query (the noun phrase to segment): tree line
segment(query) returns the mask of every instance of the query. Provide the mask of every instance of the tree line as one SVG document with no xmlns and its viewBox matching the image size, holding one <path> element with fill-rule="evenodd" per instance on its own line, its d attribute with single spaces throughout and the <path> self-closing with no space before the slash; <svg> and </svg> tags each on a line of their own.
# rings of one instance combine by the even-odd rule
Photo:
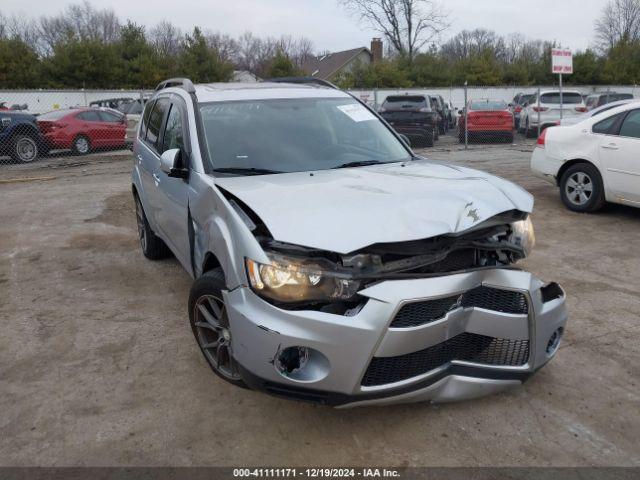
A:
<svg viewBox="0 0 640 480">
<path fill-rule="evenodd" d="M 0 88 L 152 88 L 163 79 L 176 76 L 186 76 L 197 82 L 229 81 L 235 70 L 246 70 L 262 78 L 301 74 L 304 61 L 316 53 L 311 41 L 303 37 L 258 37 L 249 32 L 237 37 L 197 27 L 185 33 L 167 20 L 150 27 L 119 19 L 113 10 L 96 8 L 86 2 L 69 6 L 57 15 L 25 18 L 0 14 Z M 521 85 L 552 84 L 558 78 L 551 74 L 551 48 L 562 46 L 555 42 L 528 39 L 520 34 L 502 36 L 485 29 L 463 31 L 444 42 L 439 42 L 440 35 L 449 27 L 447 14 L 435 0 L 338 0 L 345 8 L 382 35 L 386 45 L 385 59 L 372 65 L 358 65 L 350 72 L 333 80 L 344 88 L 395 88 L 461 85 Z M 603 8 L 594 27 L 594 46 L 574 54 L 574 75 L 565 77 L 568 84 L 637 84 L 640 79 L 640 0 L 610 0 Z"/>
</svg>

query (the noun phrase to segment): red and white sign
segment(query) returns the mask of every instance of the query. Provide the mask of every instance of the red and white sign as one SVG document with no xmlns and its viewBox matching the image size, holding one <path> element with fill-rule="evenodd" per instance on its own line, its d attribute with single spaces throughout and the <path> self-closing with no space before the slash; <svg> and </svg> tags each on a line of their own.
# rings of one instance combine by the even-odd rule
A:
<svg viewBox="0 0 640 480">
<path fill-rule="evenodd" d="M 573 74 L 573 58 L 571 50 L 565 49 L 552 49 L 551 53 L 552 55 L 552 73 L 557 74 Z"/>
</svg>

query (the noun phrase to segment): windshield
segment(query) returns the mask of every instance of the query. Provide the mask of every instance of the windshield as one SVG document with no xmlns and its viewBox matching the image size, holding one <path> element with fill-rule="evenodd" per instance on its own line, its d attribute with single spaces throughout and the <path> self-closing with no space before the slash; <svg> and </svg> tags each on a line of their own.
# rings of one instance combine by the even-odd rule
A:
<svg viewBox="0 0 640 480">
<path fill-rule="evenodd" d="M 479 111 L 486 111 L 507 110 L 507 105 L 505 101 L 499 101 L 484 100 L 480 101 L 472 101 L 470 105 L 470 110 Z"/>
<path fill-rule="evenodd" d="M 411 156 L 398 139 L 371 112 L 352 98 L 304 98 L 300 99 L 277 99 L 204 103 L 200 108 L 206 145 L 213 170 L 253 169 L 253 174 L 305 171 L 330 169 L 358 162 L 384 163 L 410 160 Z"/>
</svg>

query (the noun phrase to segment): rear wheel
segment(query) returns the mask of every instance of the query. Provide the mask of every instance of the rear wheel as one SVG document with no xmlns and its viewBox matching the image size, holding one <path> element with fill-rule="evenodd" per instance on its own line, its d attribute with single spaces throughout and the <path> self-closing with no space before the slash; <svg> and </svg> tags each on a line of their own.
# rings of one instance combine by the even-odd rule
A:
<svg viewBox="0 0 640 480">
<path fill-rule="evenodd" d="M 39 152 L 38 142 L 34 138 L 29 135 L 24 134 L 20 134 L 14 137 L 11 152 L 11 157 L 16 161 L 24 163 L 29 163 L 37 159 Z"/>
<path fill-rule="evenodd" d="M 566 207 L 571 210 L 577 212 L 594 212 L 602 208 L 605 203 L 605 199 L 603 183 L 602 179 L 597 169 L 593 165 L 586 163 L 578 163 L 568 168 L 561 177 L 560 184 L 560 190 L 561 198 Z"/>
<path fill-rule="evenodd" d="M 149 224 L 139 198 L 136 194 L 134 197 L 135 200 L 136 216 L 139 239 L 142 251 L 145 257 L 151 260 L 157 260 L 169 257 L 171 252 L 162 239 L 156 236 Z"/>
<path fill-rule="evenodd" d="M 85 155 L 89 153 L 91 149 L 90 141 L 87 136 L 82 135 L 78 135 L 74 140 L 72 145 L 72 149 L 75 154 Z"/>
</svg>

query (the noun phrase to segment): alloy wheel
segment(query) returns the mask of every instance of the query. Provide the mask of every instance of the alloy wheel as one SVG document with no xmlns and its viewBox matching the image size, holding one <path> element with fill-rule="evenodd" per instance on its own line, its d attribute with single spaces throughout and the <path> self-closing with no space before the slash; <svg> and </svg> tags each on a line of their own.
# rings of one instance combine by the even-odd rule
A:
<svg viewBox="0 0 640 480">
<path fill-rule="evenodd" d="M 592 196 L 594 188 L 592 179 L 585 172 L 576 172 L 567 179 L 565 187 L 565 193 L 570 202 L 578 206 L 582 206 L 588 203 Z"/>
<path fill-rule="evenodd" d="M 88 153 L 89 149 L 89 143 L 87 139 L 83 137 L 80 137 L 75 140 L 75 147 L 78 152 L 82 154 L 84 154 Z"/>
<path fill-rule="evenodd" d="M 136 216 L 138 232 L 141 246 L 144 252 L 146 251 L 147 243 L 147 238 L 145 224 L 144 216 L 141 205 L 139 200 L 136 200 Z"/>
<path fill-rule="evenodd" d="M 28 137 L 21 137 L 16 143 L 16 153 L 20 161 L 27 163 L 33 161 L 37 156 L 37 146 L 35 142 L 32 138 Z"/>
<path fill-rule="evenodd" d="M 194 316 L 198 342 L 209 362 L 218 373 L 229 380 L 235 381 L 242 380 L 232 355 L 231 344 L 231 332 L 224 302 L 219 298 L 213 295 L 203 295 L 197 299 L 194 308 Z"/>
</svg>

